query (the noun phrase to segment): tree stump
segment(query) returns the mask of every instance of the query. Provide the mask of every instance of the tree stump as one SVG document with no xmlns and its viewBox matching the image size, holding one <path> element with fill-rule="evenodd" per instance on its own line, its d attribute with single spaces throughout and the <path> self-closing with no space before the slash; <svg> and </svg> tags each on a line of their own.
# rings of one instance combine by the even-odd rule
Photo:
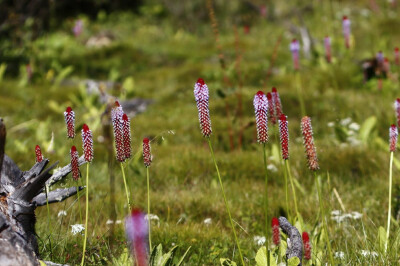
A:
<svg viewBox="0 0 400 266">
<path fill-rule="evenodd" d="M 4 152 L 6 136 L 6 130 L 2 119 L 0 117 L 0 251 L 0 265 L 39 265 L 39 258 L 38 245 L 35 232 L 35 222 L 36 224 L 35 209 L 39 206 L 46 205 L 46 195 L 44 191 L 45 187 L 49 187 L 64 178 L 71 170 L 71 166 L 67 165 L 56 172 L 50 173 L 56 166 L 57 162 L 46 168 L 49 161 L 48 159 L 35 163 L 29 171 L 21 171 L 17 165 Z M 77 193 L 76 187 L 62 189 L 58 189 L 48 193 L 48 203 L 53 203 L 60 202 Z M 80 165 L 85 163 L 83 156 L 79 160 Z M 84 189 L 81 186 L 79 190 Z"/>
</svg>

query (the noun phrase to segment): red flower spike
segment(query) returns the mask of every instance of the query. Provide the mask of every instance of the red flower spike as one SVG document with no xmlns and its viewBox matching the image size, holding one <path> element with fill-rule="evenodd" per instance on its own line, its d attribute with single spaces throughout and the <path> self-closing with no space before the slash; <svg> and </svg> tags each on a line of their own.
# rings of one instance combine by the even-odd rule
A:
<svg viewBox="0 0 400 266">
<path fill-rule="evenodd" d="M 67 107 L 65 112 L 64 113 L 65 122 L 67 127 L 67 137 L 70 138 L 74 138 L 75 136 L 75 114 L 71 107 Z"/>
<path fill-rule="evenodd" d="M 124 152 L 125 159 L 129 159 L 132 155 L 131 146 L 131 139 L 130 124 L 130 120 L 126 114 L 123 114 L 122 119 L 123 138 L 123 142 Z"/>
<path fill-rule="evenodd" d="M 118 101 L 116 101 L 114 107 L 111 111 L 111 117 L 113 128 L 115 142 L 116 152 L 116 157 L 119 162 L 123 162 L 125 159 L 124 145 L 123 140 L 124 142 L 123 131 L 123 123 L 122 118 L 123 114 L 123 110 Z"/>
<path fill-rule="evenodd" d="M 43 157 L 40 146 L 38 145 L 36 145 L 35 150 L 36 158 L 36 162 L 38 162 L 38 163 L 42 161 L 43 161 Z"/>
<path fill-rule="evenodd" d="M 212 131 L 211 127 L 211 123 L 209 111 L 209 94 L 208 87 L 205 83 L 203 79 L 199 78 L 195 85 L 194 86 L 194 94 L 198 110 L 200 126 L 203 136 L 208 137 L 211 135 Z"/>
<path fill-rule="evenodd" d="M 293 65 L 295 70 L 299 70 L 299 54 L 300 46 L 299 42 L 295 39 L 294 38 L 290 44 L 290 50 L 292 54 Z"/>
<path fill-rule="evenodd" d="M 143 141 L 143 160 L 146 167 L 149 167 L 152 161 L 151 150 L 150 143 L 148 138 L 144 138 Z"/>
<path fill-rule="evenodd" d="M 71 171 L 73 179 L 76 180 L 78 180 L 80 176 L 79 163 L 78 164 L 79 157 L 78 152 L 75 146 L 72 146 L 71 149 L 70 153 L 71 157 L 71 167 L 72 171 Z"/>
<path fill-rule="evenodd" d="M 282 113 L 279 119 L 279 129 L 281 145 L 282 153 L 282 158 L 285 160 L 289 159 L 289 139 L 288 122 L 286 116 L 283 114 Z"/>
<path fill-rule="evenodd" d="M 304 252 L 304 257 L 306 260 L 310 260 L 311 258 L 311 246 L 309 236 L 307 232 L 303 232 L 302 236 Z"/>
<path fill-rule="evenodd" d="M 343 16 L 342 24 L 342 28 L 343 34 L 345 41 L 345 45 L 347 49 L 350 48 L 350 40 L 351 30 L 350 28 L 351 22 L 348 18 L 347 16 Z"/>
<path fill-rule="evenodd" d="M 397 98 L 394 104 L 396 114 L 397 122 L 398 125 L 396 126 L 400 127 L 400 98 Z"/>
<path fill-rule="evenodd" d="M 314 171 L 319 169 L 319 167 L 316 150 L 314 143 L 313 136 L 311 121 L 310 117 L 306 116 L 302 118 L 301 123 L 301 127 L 303 138 L 303 142 L 306 152 L 306 154 L 308 162 L 308 166 L 310 170 Z"/>
<path fill-rule="evenodd" d="M 268 117 L 273 125 L 277 124 L 276 123 L 275 110 L 274 103 L 272 98 L 272 94 L 269 92 L 267 93 L 268 107 Z"/>
<path fill-rule="evenodd" d="M 324 39 L 325 55 L 326 59 L 328 63 L 331 63 L 331 41 L 329 36 L 326 36 Z"/>
<path fill-rule="evenodd" d="M 268 140 L 268 101 L 265 95 L 262 91 L 258 91 L 254 97 L 253 103 L 255 111 L 256 124 L 257 130 L 257 138 L 259 143 L 266 143 Z"/>
<path fill-rule="evenodd" d="M 389 130 L 389 136 L 390 148 L 390 152 L 395 152 L 397 144 L 398 135 L 398 131 L 397 127 L 393 124 L 392 124 Z"/>
<path fill-rule="evenodd" d="M 275 217 L 273 217 L 272 220 L 271 224 L 272 228 L 273 236 L 273 242 L 277 247 L 280 243 L 280 237 L 279 224 L 279 220 Z"/>
<path fill-rule="evenodd" d="M 84 124 L 81 131 L 82 135 L 82 141 L 83 145 L 84 157 L 87 162 L 91 162 L 92 161 L 94 157 L 93 142 L 92 132 L 86 124 Z"/>
<path fill-rule="evenodd" d="M 272 89 L 272 93 L 271 93 L 275 111 L 274 111 L 276 119 L 277 121 L 279 118 L 282 114 L 283 113 L 282 108 L 281 102 L 279 94 L 276 89 L 275 87 L 273 88 Z"/>
</svg>

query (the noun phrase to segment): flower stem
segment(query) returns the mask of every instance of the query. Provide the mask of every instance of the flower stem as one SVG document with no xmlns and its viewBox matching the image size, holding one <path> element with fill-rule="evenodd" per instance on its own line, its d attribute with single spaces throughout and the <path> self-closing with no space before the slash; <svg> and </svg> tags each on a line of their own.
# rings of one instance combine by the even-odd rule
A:
<svg viewBox="0 0 400 266">
<path fill-rule="evenodd" d="M 335 265 L 334 262 L 333 255 L 332 257 L 332 252 L 331 248 L 329 235 L 326 222 L 324 209 L 322 200 L 321 191 L 319 183 L 320 179 L 318 175 L 317 177 L 316 171 L 314 171 L 314 175 L 316 180 L 318 194 L 320 211 L 321 212 L 321 216 L 323 220 L 323 226 L 325 231 L 326 237 L 326 242 L 328 250 L 329 258 L 331 265 Z"/>
<path fill-rule="evenodd" d="M 212 157 L 217 173 L 221 189 L 224 200 L 225 206 L 229 216 L 230 222 L 234 235 L 235 240 L 238 247 L 240 257 L 242 265 L 244 266 L 245 265 L 240 246 L 236 233 L 236 232 L 231 215 L 230 211 L 225 194 L 223 185 L 219 170 L 215 157 L 212 146 L 210 138 L 207 138 L 207 139 Z"/>
<path fill-rule="evenodd" d="M 297 90 L 298 98 L 300 102 L 300 107 L 302 115 L 303 118 L 306 114 L 306 113 L 303 96 L 302 89 L 302 83 L 300 71 L 297 70 L 295 75 L 296 77 L 296 86 Z"/>
<path fill-rule="evenodd" d="M 267 265 L 269 266 L 270 264 L 270 258 L 269 241 L 270 237 L 269 234 L 269 224 L 268 211 L 269 207 L 268 200 L 268 177 L 267 164 L 266 147 L 266 143 L 264 143 L 263 146 L 263 157 L 264 161 L 265 177 L 265 189 L 264 194 L 265 200 L 264 198 L 265 210 L 265 233 L 266 241 L 267 261 Z M 287 193 L 286 195 L 286 204 L 287 202 Z M 287 184 L 286 182 L 286 186 L 287 188 Z"/>
<path fill-rule="evenodd" d="M 50 211 L 48 199 L 48 194 L 49 188 L 46 184 L 45 189 L 46 199 L 47 215 L 47 226 L 50 231 L 51 226 L 50 225 Z M 51 260 L 52 258 L 52 252 L 51 237 L 51 233 L 49 230 L 49 240 L 50 250 Z"/>
<path fill-rule="evenodd" d="M 85 228 L 83 250 L 81 265 L 82 266 L 84 265 L 85 255 L 87 239 L 88 225 L 88 220 L 89 202 L 89 184 L 88 186 L 89 180 L 89 163 L 87 163 L 86 178 L 86 211 L 85 224 Z"/>
<path fill-rule="evenodd" d="M 298 215 L 298 211 L 297 200 L 295 189 L 293 181 L 293 179 L 290 169 L 289 164 L 289 160 L 285 160 L 286 170 L 288 174 L 291 185 L 293 195 L 295 206 L 296 216 Z"/>
<path fill-rule="evenodd" d="M 77 191 L 78 206 L 79 210 L 80 222 L 82 224 L 83 222 L 81 208 L 80 198 L 79 191 L 79 183 L 76 187 Z"/>
<path fill-rule="evenodd" d="M 123 164 L 121 161 L 121 169 L 124 183 L 126 195 L 127 197 L 127 202 L 129 210 L 130 211 L 131 211 L 131 207 L 129 197 L 130 199 L 129 194 L 128 188 L 127 184 L 124 170 Z"/>
<path fill-rule="evenodd" d="M 147 177 L 147 187 L 148 205 L 148 210 L 147 214 L 148 222 L 148 228 L 149 242 L 150 252 L 152 252 L 151 232 L 150 225 L 151 227 L 150 212 L 150 191 L 149 174 L 149 167 L 146 167 Z"/>
<path fill-rule="evenodd" d="M 394 152 L 391 152 L 390 154 L 390 158 L 389 177 L 389 195 L 388 210 L 387 229 L 386 235 L 385 252 L 386 252 L 389 240 L 390 231 L 391 213 L 391 203 L 392 185 L 392 176 L 393 160 L 393 156 Z"/>
</svg>

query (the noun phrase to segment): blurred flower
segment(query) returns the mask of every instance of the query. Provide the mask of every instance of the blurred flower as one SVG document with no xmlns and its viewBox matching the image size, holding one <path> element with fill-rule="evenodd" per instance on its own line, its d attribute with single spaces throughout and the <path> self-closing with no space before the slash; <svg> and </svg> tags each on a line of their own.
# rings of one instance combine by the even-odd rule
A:
<svg viewBox="0 0 400 266">
<path fill-rule="evenodd" d="M 283 114 L 282 113 L 279 119 L 279 129 L 281 145 L 282 153 L 282 158 L 285 160 L 289 159 L 289 139 L 288 122 L 286 116 Z"/>
<path fill-rule="evenodd" d="M 283 112 L 282 107 L 281 100 L 276 88 L 274 86 L 271 93 L 274 107 L 274 113 L 277 121 L 279 119 Z"/>
<path fill-rule="evenodd" d="M 256 123 L 257 133 L 257 138 L 259 143 L 266 143 L 268 140 L 268 103 L 267 98 L 263 92 L 262 91 L 258 91 L 254 97 L 253 103 L 255 112 Z"/>
<path fill-rule="evenodd" d="M 397 127 L 393 124 L 392 124 L 389 130 L 389 136 L 390 148 L 390 152 L 395 152 L 397 143 L 398 135 L 398 131 Z"/>
<path fill-rule="evenodd" d="M 268 117 L 273 125 L 277 124 L 276 123 L 275 110 L 274 103 L 272 98 L 272 94 L 269 92 L 267 93 L 268 107 Z"/>
<path fill-rule="evenodd" d="M 75 37 L 77 37 L 82 33 L 83 29 L 83 22 L 80 18 L 79 20 L 76 20 L 72 31 L 73 31 Z"/>
<path fill-rule="evenodd" d="M 329 36 L 326 36 L 324 39 L 325 55 L 326 59 L 328 63 L 331 63 L 331 41 Z"/>
<path fill-rule="evenodd" d="M 148 221 L 146 221 L 145 216 L 139 209 L 133 209 L 131 214 L 125 220 L 125 228 L 127 237 L 132 249 L 132 251 L 137 263 L 136 266 L 144 266 L 148 265 L 148 246 L 147 242 L 148 238 Z"/>
<path fill-rule="evenodd" d="M 146 167 L 149 167 L 151 164 L 152 160 L 151 151 L 150 142 L 148 138 L 144 138 L 143 141 L 143 160 Z"/>
<path fill-rule="evenodd" d="M 63 210 L 61 211 L 59 211 L 57 217 L 60 217 L 68 215 L 67 214 L 67 212 Z"/>
<path fill-rule="evenodd" d="M 206 226 L 207 224 L 207 226 L 212 224 L 212 219 L 210 218 L 206 218 L 203 222 Z"/>
<path fill-rule="evenodd" d="M 344 259 L 345 255 L 346 254 L 342 251 L 337 251 L 339 252 L 335 252 L 335 258 Z"/>
<path fill-rule="evenodd" d="M 395 47 L 394 51 L 395 59 L 395 64 L 398 65 L 400 64 L 400 60 L 399 49 L 398 47 Z"/>
<path fill-rule="evenodd" d="M 341 223 L 342 222 L 346 219 L 350 219 L 357 220 L 362 218 L 362 214 L 358 212 L 354 212 L 341 214 L 341 211 L 337 210 L 335 210 L 331 212 L 331 219 L 337 222 L 337 223 Z"/>
<path fill-rule="evenodd" d="M 311 119 L 306 116 L 302 118 L 301 123 L 301 127 L 303 138 L 303 142 L 306 152 L 306 154 L 308 162 L 308 166 L 310 170 L 314 171 L 319 169 L 319 167 L 316 150 L 314 143 L 312 127 L 311 123 Z"/>
<path fill-rule="evenodd" d="M 295 70 L 298 70 L 299 68 L 299 54 L 300 46 L 299 42 L 295 39 L 294 38 L 290 44 L 290 50 L 292 54 L 293 65 Z"/>
<path fill-rule="evenodd" d="M 203 136 L 208 137 L 210 137 L 211 133 L 212 133 L 210 116 L 209 111 L 209 95 L 208 86 L 207 86 L 202 78 L 199 78 L 195 84 L 194 87 L 194 94 L 198 110 L 198 111 L 200 126 Z"/>
<path fill-rule="evenodd" d="M 71 107 L 67 107 L 65 112 L 64 113 L 65 122 L 67 127 L 67 137 L 70 138 L 74 138 L 75 136 L 75 114 Z"/>
<path fill-rule="evenodd" d="M 72 176 L 74 180 L 78 180 L 80 176 L 79 163 L 78 164 L 79 156 L 78 152 L 75 146 L 72 146 L 70 151 L 71 161 L 71 169 Z"/>
<path fill-rule="evenodd" d="M 351 30 L 350 25 L 351 27 L 351 22 L 348 18 L 347 16 L 343 16 L 342 23 L 342 29 L 345 41 L 345 44 L 346 48 L 350 48 L 350 40 Z"/>
<path fill-rule="evenodd" d="M 74 236 L 75 235 L 79 233 L 80 233 L 85 230 L 85 228 L 83 224 L 75 224 L 70 226 L 72 227 L 71 231 Z"/>
<path fill-rule="evenodd" d="M 130 120 L 128 116 L 124 113 L 122 117 L 122 125 L 123 137 L 124 155 L 125 159 L 129 159 L 130 158 L 132 154 L 131 147 L 131 139 L 130 124 Z"/>
<path fill-rule="evenodd" d="M 303 232 L 302 235 L 303 244 L 304 252 L 304 257 L 306 260 L 310 260 L 311 258 L 311 246 L 308 233 L 307 232 Z"/>
<path fill-rule="evenodd" d="M 43 157 L 40 146 L 38 145 L 37 144 L 35 148 L 36 162 L 41 162 L 43 159 Z"/>
<path fill-rule="evenodd" d="M 125 158 L 124 146 L 123 131 L 123 126 L 122 117 L 124 113 L 118 101 L 115 101 L 115 105 L 111 111 L 111 117 L 113 128 L 115 142 L 116 152 L 116 157 L 119 162 L 124 162 Z"/>
<path fill-rule="evenodd" d="M 254 241 L 258 244 L 257 245 L 261 246 L 265 244 L 266 240 L 267 239 L 263 236 L 254 236 L 254 239 L 253 237 Z"/>
<path fill-rule="evenodd" d="M 268 166 L 267 164 L 267 169 L 271 171 L 272 172 L 277 172 L 278 171 L 277 167 L 273 164 L 269 164 Z"/>
<path fill-rule="evenodd" d="M 277 246 L 279 245 L 280 241 L 280 237 L 279 224 L 279 220 L 275 217 L 273 217 L 271 223 L 272 229 L 273 243 Z"/>
<path fill-rule="evenodd" d="M 362 250 L 360 252 L 362 256 L 366 257 L 370 257 L 370 256 L 375 258 L 376 257 L 378 256 L 378 253 L 374 251 L 370 252 L 372 251 Z"/>
</svg>

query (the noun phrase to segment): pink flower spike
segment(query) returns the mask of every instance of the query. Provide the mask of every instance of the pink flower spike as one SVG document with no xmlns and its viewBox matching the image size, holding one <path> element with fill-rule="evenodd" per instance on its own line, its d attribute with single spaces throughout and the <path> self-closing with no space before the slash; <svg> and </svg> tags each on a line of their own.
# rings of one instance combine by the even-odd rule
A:
<svg viewBox="0 0 400 266">
<path fill-rule="evenodd" d="M 67 127 L 67 137 L 70 138 L 74 138 L 75 136 L 75 114 L 71 107 L 67 107 L 65 112 L 64 113 L 65 122 Z"/>
<path fill-rule="evenodd" d="M 290 45 L 290 50 L 292 54 L 293 64 L 295 70 L 299 70 L 299 54 L 300 46 L 299 42 L 295 39 L 293 39 Z"/>
<path fill-rule="evenodd" d="M 268 107 L 268 117 L 273 125 L 277 124 L 276 123 L 275 110 L 274 103 L 272 98 L 272 94 L 269 92 L 267 93 Z"/>
<path fill-rule="evenodd" d="M 124 113 L 122 117 L 122 121 L 123 137 L 123 141 L 124 153 L 125 159 L 129 159 L 132 155 L 131 144 L 131 139 L 130 124 L 130 120 L 128 116 Z"/>
<path fill-rule="evenodd" d="M 400 98 L 397 98 L 394 104 L 396 114 L 397 122 L 397 126 L 400 127 Z"/>
<path fill-rule="evenodd" d="M 36 162 L 38 162 L 38 163 L 42 161 L 43 161 L 43 157 L 40 146 L 38 145 L 36 145 L 35 150 L 36 158 Z"/>
<path fill-rule="evenodd" d="M 138 209 L 133 209 L 130 216 L 125 219 L 125 229 L 128 240 L 131 246 L 132 252 L 135 258 L 137 266 L 148 266 L 148 242 L 147 244 L 148 236 L 148 221 L 145 217 L 145 214 Z"/>
<path fill-rule="evenodd" d="M 279 119 L 279 129 L 281 145 L 282 153 L 282 158 L 285 160 L 289 159 L 289 139 L 288 122 L 286 116 L 283 114 L 282 113 Z"/>
<path fill-rule="evenodd" d="M 210 116 L 209 111 L 209 95 L 208 86 L 207 86 L 202 78 L 199 78 L 195 84 L 194 87 L 194 94 L 197 105 L 200 125 L 201 130 L 204 137 L 210 137 L 211 133 L 212 133 Z"/>
<path fill-rule="evenodd" d="M 262 91 L 258 91 L 254 97 L 253 103 L 255 111 L 256 122 L 257 132 L 257 138 L 259 143 L 266 143 L 268 140 L 268 102 L 267 98 L 263 92 Z"/>
<path fill-rule="evenodd" d="M 326 36 L 324 39 L 325 55 L 326 59 L 328 63 L 331 63 L 331 41 L 329 36 Z"/>
<path fill-rule="evenodd" d="M 93 142 L 92 132 L 86 124 L 84 124 L 82 128 L 81 135 L 82 133 L 82 139 L 83 147 L 84 157 L 87 162 L 91 162 L 92 161 L 94 157 Z"/>
<path fill-rule="evenodd" d="M 306 260 L 310 260 L 311 258 L 311 246 L 309 236 L 307 232 L 303 232 L 302 236 L 304 252 L 304 257 Z"/>
<path fill-rule="evenodd" d="M 395 152 L 397 144 L 398 136 L 398 131 L 397 127 L 393 124 L 392 124 L 389 130 L 389 136 L 390 148 L 390 152 Z"/>
<path fill-rule="evenodd" d="M 274 103 L 275 111 L 274 111 L 276 119 L 277 120 L 279 119 L 283 112 L 282 110 L 282 106 L 279 94 L 277 91 L 277 90 L 274 86 L 272 89 L 272 94 L 271 92 L 273 103 Z"/>
<path fill-rule="evenodd" d="M 143 141 L 143 157 L 144 165 L 147 167 L 149 167 L 152 161 L 151 151 L 150 142 L 148 138 L 144 138 Z"/>
<path fill-rule="evenodd" d="M 400 59 L 399 48 L 397 47 L 395 47 L 394 51 L 395 59 L 395 63 L 396 65 L 400 65 Z"/>
<path fill-rule="evenodd" d="M 70 153 L 71 157 L 71 169 L 72 176 L 74 180 L 78 180 L 80 176 L 79 163 L 79 157 L 78 152 L 75 146 L 72 146 L 71 149 Z"/>
<path fill-rule="evenodd" d="M 350 47 L 350 40 L 351 30 L 350 25 L 351 27 L 351 22 L 348 18 L 347 16 L 343 16 L 342 24 L 342 28 L 343 34 L 345 41 L 345 45 L 348 50 Z"/>
<path fill-rule="evenodd" d="M 279 220 L 275 217 L 273 217 L 272 220 L 271 224 L 272 228 L 273 236 L 273 243 L 277 246 L 279 246 L 280 242 L 280 237 L 279 224 Z"/>
<path fill-rule="evenodd" d="M 306 154 L 308 162 L 308 166 L 310 170 L 315 171 L 319 169 L 319 167 L 316 150 L 314 143 L 311 121 L 310 117 L 306 116 L 302 118 L 301 123 L 301 127 L 303 138 L 303 142 L 306 152 Z"/>
<path fill-rule="evenodd" d="M 384 58 L 383 52 L 381 51 L 380 51 L 376 54 L 376 58 L 378 62 L 378 64 L 383 64 Z"/>
<path fill-rule="evenodd" d="M 123 125 L 122 117 L 123 115 L 123 111 L 118 101 L 115 102 L 115 106 L 111 111 L 111 117 L 113 128 L 115 142 L 116 152 L 116 157 L 119 162 L 124 162 L 125 158 L 124 146 Z"/>
</svg>

